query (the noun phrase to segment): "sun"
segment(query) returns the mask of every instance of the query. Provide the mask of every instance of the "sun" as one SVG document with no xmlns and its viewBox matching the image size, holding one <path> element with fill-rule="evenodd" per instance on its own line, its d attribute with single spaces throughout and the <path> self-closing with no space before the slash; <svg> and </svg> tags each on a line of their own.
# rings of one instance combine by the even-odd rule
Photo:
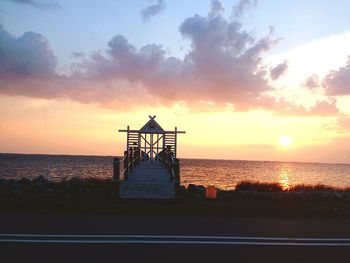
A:
<svg viewBox="0 0 350 263">
<path fill-rule="evenodd" d="M 284 136 L 280 136 L 279 140 L 279 144 L 284 147 L 288 147 L 292 145 L 293 141 L 291 137 L 289 136 L 282 135 Z"/>
</svg>

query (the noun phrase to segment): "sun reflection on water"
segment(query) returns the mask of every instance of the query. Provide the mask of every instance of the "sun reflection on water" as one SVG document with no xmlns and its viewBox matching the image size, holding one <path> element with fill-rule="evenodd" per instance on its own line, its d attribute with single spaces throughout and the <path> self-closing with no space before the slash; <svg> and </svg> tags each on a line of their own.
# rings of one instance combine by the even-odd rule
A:
<svg viewBox="0 0 350 263">
<path fill-rule="evenodd" d="M 278 182 L 280 183 L 284 190 L 288 190 L 290 188 L 291 184 L 290 179 L 292 174 L 292 170 L 290 166 L 286 165 L 283 165 L 280 169 L 279 174 L 279 178 Z"/>
</svg>

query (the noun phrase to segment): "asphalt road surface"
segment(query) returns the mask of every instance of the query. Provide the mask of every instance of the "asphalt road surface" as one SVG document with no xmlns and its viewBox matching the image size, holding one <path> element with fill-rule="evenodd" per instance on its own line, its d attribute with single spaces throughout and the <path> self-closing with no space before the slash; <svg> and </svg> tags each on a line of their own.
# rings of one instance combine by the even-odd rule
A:
<svg viewBox="0 0 350 263">
<path fill-rule="evenodd" d="M 9 215 L 1 214 L 0 219 L 0 262 L 178 262 L 329 262 L 350 262 L 350 220 L 330 219 L 285 219 L 239 218 L 191 217 L 147 217 L 103 215 L 33 215 L 23 214 Z"/>
</svg>

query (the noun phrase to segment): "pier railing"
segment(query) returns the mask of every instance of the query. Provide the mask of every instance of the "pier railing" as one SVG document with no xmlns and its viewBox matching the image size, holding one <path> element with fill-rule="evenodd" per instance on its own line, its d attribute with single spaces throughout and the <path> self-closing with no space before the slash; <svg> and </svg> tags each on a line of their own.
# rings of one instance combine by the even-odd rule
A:
<svg viewBox="0 0 350 263">
<path fill-rule="evenodd" d="M 115 181 L 128 180 L 129 175 L 133 170 L 140 162 L 140 152 L 139 148 L 130 148 L 129 150 L 124 152 L 124 156 L 120 159 L 119 157 L 114 158 L 114 171 L 113 180 Z M 123 175 L 123 178 L 121 178 L 121 175 Z"/>
<path fill-rule="evenodd" d="M 166 169 L 169 171 L 170 175 L 170 180 L 179 183 L 180 179 L 180 168 L 179 159 L 174 158 L 174 156 L 170 149 L 165 149 L 161 155 L 160 157 L 162 157 L 160 159 L 163 163 Z"/>
<path fill-rule="evenodd" d="M 139 148 L 130 148 L 129 150 L 124 152 L 124 156 L 120 159 L 119 157 L 114 158 L 114 171 L 113 180 L 117 182 L 127 180 L 129 175 L 133 170 L 141 161 L 141 152 Z M 180 168 L 179 159 L 174 158 L 173 152 L 168 148 L 163 151 L 157 156 L 157 160 L 163 163 L 164 167 L 169 171 L 170 175 L 170 180 L 178 183 L 180 180 Z"/>
</svg>

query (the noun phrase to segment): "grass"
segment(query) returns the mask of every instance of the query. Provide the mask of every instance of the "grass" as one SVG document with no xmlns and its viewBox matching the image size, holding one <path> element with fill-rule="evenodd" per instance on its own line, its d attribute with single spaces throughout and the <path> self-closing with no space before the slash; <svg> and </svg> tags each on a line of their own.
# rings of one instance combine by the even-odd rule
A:
<svg viewBox="0 0 350 263">
<path fill-rule="evenodd" d="M 267 192 L 308 192 L 315 193 L 322 192 L 343 193 L 350 192 L 350 188 L 343 188 L 333 187 L 321 184 L 312 185 L 304 184 L 299 184 L 288 188 L 284 188 L 281 184 L 273 182 L 271 183 L 259 182 L 245 181 L 241 181 L 236 186 L 235 191 L 244 191 Z"/>
<path fill-rule="evenodd" d="M 350 191 L 350 189 L 348 188 L 338 188 L 325 185 L 321 184 L 314 185 L 300 184 L 299 185 L 293 186 L 289 189 L 289 191 L 294 192 L 298 191 L 309 192 L 318 192 L 322 191 L 339 192 L 345 192 Z"/>
<path fill-rule="evenodd" d="M 41 213 L 50 214 L 54 213 L 95 214 L 144 215 L 194 215 L 217 216 L 248 217 L 280 217 L 323 218 L 327 217 L 340 218 L 350 218 L 350 190 L 320 185 L 313 186 L 305 185 L 299 185 L 283 191 L 282 186 L 276 183 L 241 182 L 234 191 L 219 191 L 217 200 L 206 200 L 202 190 L 181 190 L 182 196 L 179 200 L 164 201 L 150 200 L 120 200 L 116 198 L 115 186 L 111 180 L 83 179 L 75 178 L 58 182 L 50 182 L 43 178 L 32 180 L 25 179 L 19 180 L 0 180 L 0 213 Z"/>
<path fill-rule="evenodd" d="M 283 191 L 283 187 L 278 183 L 269 183 L 255 182 L 247 181 L 243 181 L 239 183 L 238 183 L 235 188 L 235 191 L 248 191 L 267 192 L 281 192 Z"/>
</svg>

